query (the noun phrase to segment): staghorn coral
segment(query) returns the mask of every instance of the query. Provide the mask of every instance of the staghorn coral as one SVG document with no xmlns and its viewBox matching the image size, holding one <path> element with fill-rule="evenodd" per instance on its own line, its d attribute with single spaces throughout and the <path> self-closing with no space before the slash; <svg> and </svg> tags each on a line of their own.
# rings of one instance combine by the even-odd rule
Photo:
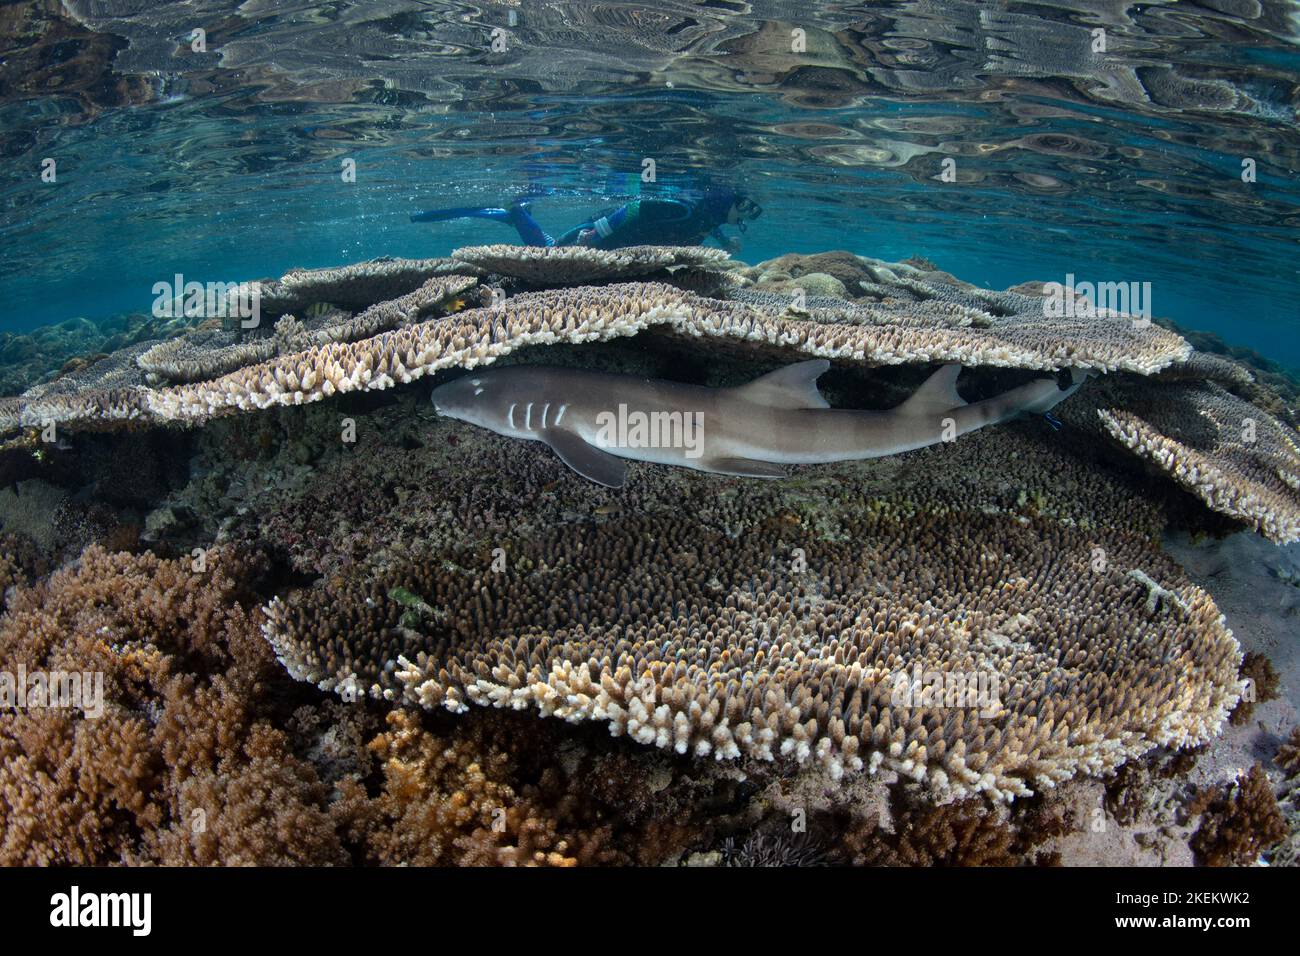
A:
<svg viewBox="0 0 1300 956">
<path fill-rule="evenodd" d="M 912 805 L 893 812 L 892 833 L 884 833 L 870 820 L 849 828 L 844 837 L 844 846 L 851 862 L 857 865 L 925 867 L 938 866 L 1009 866 L 1023 861 L 1023 853 L 1016 846 L 1016 835 L 1001 813 L 989 808 L 980 800 L 967 800 L 938 806 Z"/>
<path fill-rule="evenodd" d="M 686 266 L 696 270 L 721 263 L 729 258 L 725 250 L 695 246 L 634 246 L 608 250 L 577 246 L 536 247 L 504 244 L 458 248 L 452 252 L 453 258 L 490 272 L 548 286 L 569 285 L 646 276 L 671 267 Z"/>
<path fill-rule="evenodd" d="M 1260 764 L 1256 764 L 1231 783 L 1203 791 L 1188 807 L 1189 816 L 1201 816 L 1201 823 L 1189 842 L 1199 864 L 1209 866 L 1239 866 L 1253 864 L 1260 855 L 1287 836 L 1288 828 L 1266 774 Z"/>
<path fill-rule="evenodd" d="M 518 793 L 506 782 L 515 756 L 498 740 L 486 742 L 471 735 L 449 740 L 424 732 L 416 715 L 396 709 L 388 715 L 389 729 L 369 744 L 383 766 L 386 790 L 371 810 L 384 824 L 374 828 L 369 838 L 369 850 L 379 861 L 417 865 L 539 865 L 566 866 L 615 862 L 618 856 L 608 845 L 609 831 L 601 828 L 567 835 L 560 834 L 561 824 L 535 801 Z"/>
<path fill-rule="evenodd" d="M 1168 473 L 1172 478 L 1215 510 L 1235 517 L 1279 544 L 1300 540 L 1300 435 L 1277 419 L 1212 382 L 1173 382 L 1157 389 L 1133 385 L 1116 389 L 1116 404 L 1097 410 L 1105 429 L 1115 440 Z"/>
<path fill-rule="evenodd" d="M 23 532 L 0 532 L 0 610 L 5 606 L 7 593 L 11 587 L 28 584 L 34 579 L 42 577 L 50 571 L 49 562 L 42 550 L 30 536 Z"/>
</svg>

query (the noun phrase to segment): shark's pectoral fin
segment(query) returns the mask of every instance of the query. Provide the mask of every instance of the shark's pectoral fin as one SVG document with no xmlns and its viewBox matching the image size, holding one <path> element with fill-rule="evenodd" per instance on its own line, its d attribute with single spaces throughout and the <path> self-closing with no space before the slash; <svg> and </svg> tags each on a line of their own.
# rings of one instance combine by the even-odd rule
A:
<svg viewBox="0 0 1300 956">
<path fill-rule="evenodd" d="M 610 488 L 621 488 L 625 482 L 627 467 L 625 461 L 588 443 L 575 433 L 551 429 L 544 434 L 544 439 L 566 465 L 585 478 Z"/>
<path fill-rule="evenodd" d="M 759 478 L 785 478 L 788 474 L 780 467 L 772 463 L 739 457 L 705 459 L 702 463 L 702 470 L 720 474 Z"/>
</svg>

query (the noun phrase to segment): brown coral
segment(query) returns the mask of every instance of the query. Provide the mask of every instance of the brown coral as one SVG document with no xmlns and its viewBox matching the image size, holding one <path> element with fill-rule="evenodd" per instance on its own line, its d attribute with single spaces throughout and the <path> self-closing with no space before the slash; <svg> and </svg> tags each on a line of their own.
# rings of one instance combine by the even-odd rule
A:
<svg viewBox="0 0 1300 956">
<path fill-rule="evenodd" d="M 1262 765 L 1256 764 L 1236 781 L 1202 792 L 1188 810 L 1191 814 L 1201 816 L 1201 823 L 1189 842 L 1200 865 L 1211 866 L 1239 866 L 1253 864 L 1261 854 L 1287 836 L 1288 828 Z"/>
<path fill-rule="evenodd" d="M 67 671 L 103 675 L 103 716 L 75 708 L 29 707 L 0 712 L 0 861 L 6 864 L 99 864 L 144 859 L 160 862 L 338 862 L 343 856 L 331 828 L 318 833 L 271 827 L 249 830 L 248 821 L 264 812 L 267 795 L 274 791 L 279 813 L 302 825 L 319 809 L 321 792 L 255 701 L 276 667 L 258 636 L 254 614 L 240 600 L 243 568 L 233 553 L 211 553 L 206 571 L 148 556 L 112 555 L 92 546 L 77 566 L 57 572 L 47 586 L 19 591 L 0 623 L 0 659 L 6 674 Z M 191 814 L 202 807 L 206 819 Z"/>
<path fill-rule="evenodd" d="M 560 733 L 521 734 L 517 716 L 489 714 L 448 734 L 430 731 L 413 712 L 394 711 L 382 732 L 374 715 L 358 705 L 302 703 L 301 687 L 286 680 L 259 634 L 244 581 L 265 573 L 261 564 L 245 564 L 228 548 L 208 552 L 206 570 L 148 555 L 113 555 L 91 546 L 77 566 L 58 571 L 47 585 L 20 588 L 0 624 L 0 673 L 71 671 L 103 674 L 103 714 L 36 706 L 0 711 L 0 864 L 312 865 L 349 863 L 536 864 L 661 863 L 708 839 L 707 800 L 696 801 L 694 781 L 664 769 L 657 755 L 598 753 Z"/>
<path fill-rule="evenodd" d="M 1289 736 L 1280 746 L 1274 757 L 1274 763 L 1285 772 L 1288 777 L 1293 777 L 1300 773 L 1300 726 L 1293 728 Z"/>
<path fill-rule="evenodd" d="M 1240 671 L 1241 678 L 1247 683 L 1241 699 L 1230 715 L 1233 726 L 1242 726 L 1252 718 L 1256 704 L 1276 699 L 1280 686 L 1280 676 L 1269 658 L 1264 654 L 1252 651 L 1245 654 Z"/>
</svg>

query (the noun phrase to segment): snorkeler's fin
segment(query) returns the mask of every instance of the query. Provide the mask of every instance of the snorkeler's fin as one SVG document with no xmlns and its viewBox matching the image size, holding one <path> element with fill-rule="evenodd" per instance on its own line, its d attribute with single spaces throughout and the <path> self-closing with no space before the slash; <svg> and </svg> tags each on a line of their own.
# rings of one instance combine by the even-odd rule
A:
<svg viewBox="0 0 1300 956">
<path fill-rule="evenodd" d="M 453 208 L 429 210 L 410 214 L 410 222 L 442 222 L 465 218 L 481 218 L 508 223 L 512 223 L 512 212 L 506 209 L 498 208 L 472 207 L 457 207 Z"/>
<path fill-rule="evenodd" d="M 525 244 L 532 246 L 553 246 L 554 241 L 531 216 L 528 203 L 520 200 L 514 203 L 510 209 L 487 207 L 457 207 L 424 211 L 410 214 L 410 222 L 443 222 L 466 218 L 478 218 L 501 222 L 514 226 Z"/>
</svg>

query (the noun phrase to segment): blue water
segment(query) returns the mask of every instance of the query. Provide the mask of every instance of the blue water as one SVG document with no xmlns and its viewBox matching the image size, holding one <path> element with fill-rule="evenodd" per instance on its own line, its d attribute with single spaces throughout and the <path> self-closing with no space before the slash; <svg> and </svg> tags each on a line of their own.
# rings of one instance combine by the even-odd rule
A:
<svg viewBox="0 0 1300 956">
<path fill-rule="evenodd" d="M 1000 289 L 1026 280 L 1151 282 L 1153 312 L 1300 369 L 1300 185 L 1300 143 L 1294 90 L 1300 82 L 1294 19 L 1132 10 L 1109 25 L 1112 54 L 1089 59 L 1084 37 L 1105 15 L 1037 21 L 1042 10 L 1011 5 L 1004 22 L 969 4 L 953 4 L 947 20 L 925 5 L 760 4 L 746 17 L 714 5 L 676 2 L 656 5 L 523 5 L 515 10 L 454 4 L 286 4 L 281 12 L 209 35 L 209 53 L 192 54 L 174 41 L 185 18 L 174 8 L 86 17 L 75 29 L 125 44 L 109 57 L 89 38 L 33 61 L 10 57 L 4 69 L 29 69 L 28 82 L 0 105 L 0 242 L 0 300 L 7 305 L 0 331 L 25 331 L 80 315 L 96 320 L 149 309 L 154 283 L 173 278 L 231 281 L 377 257 L 445 255 L 457 246 L 518 240 L 507 226 L 479 221 L 412 225 L 408 213 L 433 206 L 502 205 L 526 189 L 541 193 L 533 212 L 554 233 L 633 193 L 662 194 L 708 181 L 744 187 L 765 207 L 737 256 L 751 263 L 786 253 L 843 249 L 892 261 L 917 254 L 969 282 Z M 511 32 L 514 52 L 494 58 L 483 46 L 494 23 Z M 807 23 L 809 54 L 784 50 L 792 23 Z M 57 182 L 41 182 L 41 161 L 57 162 Z M 943 160 L 956 161 L 957 182 L 940 181 Z M 656 161 L 656 182 L 640 182 L 645 159 Z M 1255 160 L 1256 181 L 1241 181 L 1244 157 Z M 344 159 L 356 160 L 356 182 L 341 177 Z M 50 28 L 47 14 L 30 12 L 34 30 Z"/>
</svg>

